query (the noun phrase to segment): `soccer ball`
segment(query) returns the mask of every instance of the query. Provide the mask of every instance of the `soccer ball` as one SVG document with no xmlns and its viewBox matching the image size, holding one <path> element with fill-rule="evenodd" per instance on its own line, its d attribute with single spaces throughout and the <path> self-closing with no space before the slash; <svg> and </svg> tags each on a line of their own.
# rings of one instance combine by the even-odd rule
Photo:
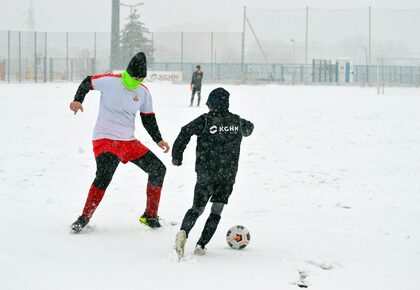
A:
<svg viewBox="0 0 420 290">
<path fill-rule="evenodd" d="M 231 248 L 239 250 L 244 248 L 249 244 L 250 240 L 250 234 L 248 230 L 248 229 L 241 225 L 237 225 L 232 227 L 228 230 L 228 231 L 226 235 L 226 240 L 228 244 Z"/>
</svg>

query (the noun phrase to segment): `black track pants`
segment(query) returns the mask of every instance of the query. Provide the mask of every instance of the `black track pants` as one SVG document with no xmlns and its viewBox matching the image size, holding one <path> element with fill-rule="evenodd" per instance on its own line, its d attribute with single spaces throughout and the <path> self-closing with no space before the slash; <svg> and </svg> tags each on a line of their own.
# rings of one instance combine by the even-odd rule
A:
<svg viewBox="0 0 420 290">
<path fill-rule="evenodd" d="M 201 97 L 201 88 L 193 88 L 192 90 L 191 103 L 190 105 L 192 106 L 194 102 L 194 97 L 196 92 L 197 93 L 198 99 L 197 107 L 198 106 L 200 105 Z"/>
</svg>

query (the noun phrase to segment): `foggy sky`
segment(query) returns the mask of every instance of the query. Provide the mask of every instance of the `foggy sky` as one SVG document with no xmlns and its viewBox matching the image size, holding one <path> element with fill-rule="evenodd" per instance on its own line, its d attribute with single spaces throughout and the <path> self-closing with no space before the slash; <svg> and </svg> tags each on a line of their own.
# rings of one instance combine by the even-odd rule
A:
<svg viewBox="0 0 420 290">
<path fill-rule="evenodd" d="M 142 0 L 146 4 L 139 7 L 142 19 L 150 30 L 155 31 L 169 30 L 176 31 L 241 31 L 243 7 L 244 5 L 252 7 L 274 9 L 299 8 L 303 7 L 336 9 L 347 8 L 358 8 L 370 6 L 380 8 L 413 9 L 420 9 L 420 0 L 414 0 L 295 0 L 291 1 L 279 0 L 154 0 Z M 92 31 L 105 32 L 110 31 L 111 0 L 55 0 L 33 0 L 35 10 L 36 30 L 41 31 Z M 29 7 L 30 0 L 24 0 L 12 1 L 0 0 L 0 30 L 27 30 L 25 12 Z M 123 24 L 130 8 L 121 7 L 121 23 Z M 134 4 L 140 2 L 135 0 L 122 0 L 123 3 Z"/>
</svg>

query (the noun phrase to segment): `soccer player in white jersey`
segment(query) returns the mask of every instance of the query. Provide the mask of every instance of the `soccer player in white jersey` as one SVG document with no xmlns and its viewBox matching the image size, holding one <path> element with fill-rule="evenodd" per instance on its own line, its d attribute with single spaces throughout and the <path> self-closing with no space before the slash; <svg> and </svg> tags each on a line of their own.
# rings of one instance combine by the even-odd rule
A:
<svg viewBox="0 0 420 290">
<path fill-rule="evenodd" d="M 97 165 L 96 176 L 90 188 L 82 214 L 71 226 L 72 230 L 78 234 L 88 223 L 103 197 L 106 189 L 110 183 L 116 169 L 120 162 L 125 163 L 130 162 L 138 166 L 148 174 L 147 195 L 147 203 L 145 211 L 140 218 L 140 222 L 152 228 L 160 227 L 158 215 L 158 210 L 162 187 L 166 171 L 166 167 L 159 158 L 138 140 L 134 136 L 136 115 L 139 111 L 143 125 L 151 137 L 164 152 L 168 152 L 170 148 L 167 142 L 162 139 L 153 110 L 151 93 L 142 83 L 147 74 L 147 64 L 145 54 L 141 51 L 133 57 L 123 74 L 105 74 L 86 77 L 79 86 L 73 101 L 70 105 L 70 109 L 76 114 L 79 110 L 83 112 L 82 104 L 87 93 L 91 90 L 97 90 L 101 92 L 99 112 L 93 135 L 93 149 Z"/>
</svg>

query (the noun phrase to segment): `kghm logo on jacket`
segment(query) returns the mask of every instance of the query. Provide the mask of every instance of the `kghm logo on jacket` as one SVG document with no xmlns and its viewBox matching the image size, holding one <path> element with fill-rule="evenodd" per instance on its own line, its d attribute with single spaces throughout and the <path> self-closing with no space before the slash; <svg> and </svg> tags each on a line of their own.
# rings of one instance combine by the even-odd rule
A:
<svg viewBox="0 0 420 290">
<path fill-rule="evenodd" d="M 214 125 L 209 128 L 209 132 L 212 134 L 216 134 L 217 132 L 222 133 L 235 132 L 239 132 L 239 126 L 218 126 Z"/>
<path fill-rule="evenodd" d="M 138 100 L 139 102 L 139 96 L 137 95 L 136 94 L 133 98 L 133 100 L 137 102 Z"/>
</svg>

